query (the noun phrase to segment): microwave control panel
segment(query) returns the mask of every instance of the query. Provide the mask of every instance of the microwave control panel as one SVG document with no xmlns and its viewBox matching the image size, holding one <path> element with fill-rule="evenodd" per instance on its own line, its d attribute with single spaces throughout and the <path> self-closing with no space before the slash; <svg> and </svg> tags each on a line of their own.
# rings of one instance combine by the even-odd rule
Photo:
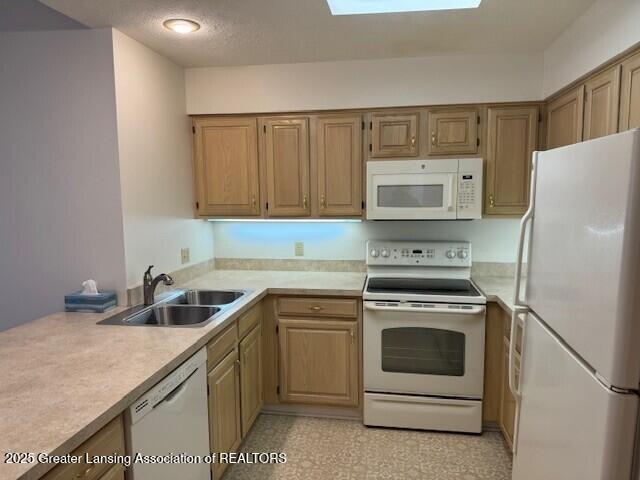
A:
<svg viewBox="0 0 640 480">
<path fill-rule="evenodd" d="M 472 159 L 459 159 L 457 194 L 457 219 L 480 219 L 482 214 L 482 202 L 483 160 L 480 158 Z"/>
</svg>

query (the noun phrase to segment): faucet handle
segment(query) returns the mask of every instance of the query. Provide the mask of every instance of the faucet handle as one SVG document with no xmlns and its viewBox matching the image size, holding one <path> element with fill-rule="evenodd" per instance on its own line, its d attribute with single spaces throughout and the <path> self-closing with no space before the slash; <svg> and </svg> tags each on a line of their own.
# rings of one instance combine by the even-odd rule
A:
<svg viewBox="0 0 640 480">
<path fill-rule="evenodd" d="M 145 275 L 151 275 L 151 269 L 155 267 L 153 265 L 149 265 L 148 269 L 145 271 Z"/>
</svg>

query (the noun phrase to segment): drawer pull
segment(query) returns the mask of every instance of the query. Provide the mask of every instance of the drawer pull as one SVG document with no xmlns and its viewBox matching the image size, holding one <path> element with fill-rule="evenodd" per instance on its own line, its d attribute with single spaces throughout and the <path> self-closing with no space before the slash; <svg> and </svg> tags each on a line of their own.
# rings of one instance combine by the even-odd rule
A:
<svg viewBox="0 0 640 480">
<path fill-rule="evenodd" d="M 85 472 L 77 473 L 75 476 L 75 478 L 79 479 L 86 478 L 91 472 L 95 467 L 96 463 L 92 463 L 88 468 L 83 471 Z"/>
<path fill-rule="evenodd" d="M 323 308 L 320 306 L 312 306 L 311 305 L 310 310 L 315 311 L 321 311 Z"/>
</svg>

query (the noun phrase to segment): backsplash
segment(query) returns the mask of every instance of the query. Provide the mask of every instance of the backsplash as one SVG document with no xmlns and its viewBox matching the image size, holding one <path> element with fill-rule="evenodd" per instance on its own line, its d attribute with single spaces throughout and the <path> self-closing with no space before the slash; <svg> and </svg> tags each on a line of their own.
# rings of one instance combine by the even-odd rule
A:
<svg viewBox="0 0 640 480">
<path fill-rule="evenodd" d="M 417 241 L 424 240 L 440 241 L 447 240 L 472 242 L 473 262 L 513 263 L 515 259 L 520 220 L 514 218 L 504 219 L 486 219 L 470 221 L 394 221 L 334 222 L 283 222 L 279 221 L 257 222 L 213 222 L 215 255 L 220 258 L 317 260 L 365 261 L 365 244 L 368 239 Z M 303 256 L 295 256 L 295 242 L 303 242 Z"/>
</svg>

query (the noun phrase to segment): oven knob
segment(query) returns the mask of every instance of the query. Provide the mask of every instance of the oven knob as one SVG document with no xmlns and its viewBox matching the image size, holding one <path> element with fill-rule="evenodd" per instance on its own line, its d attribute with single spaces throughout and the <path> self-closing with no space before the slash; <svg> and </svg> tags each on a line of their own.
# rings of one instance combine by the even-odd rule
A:
<svg viewBox="0 0 640 480">
<path fill-rule="evenodd" d="M 448 259 L 452 259 L 456 258 L 456 253 L 455 251 L 450 249 L 446 251 L 446 256 Z"/>
<path fill-rule="evenodd" d="M 370 253 L 371 257 L 376 258 L 379 256 L 379 251 L 375 248 L 370 251 Z"/>
<path fill-rule="evenodd" d="M 381 256 L 386 258 L 390 256 L 390 251 L 387 249 L 385 248 L 381 250 Z"/>
<path fill-rule="evenodd" d="M 468 255 L 467 251 L 465 250 L 459 250 L 457 254 L 458 258 L 462 259 L 466 259 Z"/>
</svg>

